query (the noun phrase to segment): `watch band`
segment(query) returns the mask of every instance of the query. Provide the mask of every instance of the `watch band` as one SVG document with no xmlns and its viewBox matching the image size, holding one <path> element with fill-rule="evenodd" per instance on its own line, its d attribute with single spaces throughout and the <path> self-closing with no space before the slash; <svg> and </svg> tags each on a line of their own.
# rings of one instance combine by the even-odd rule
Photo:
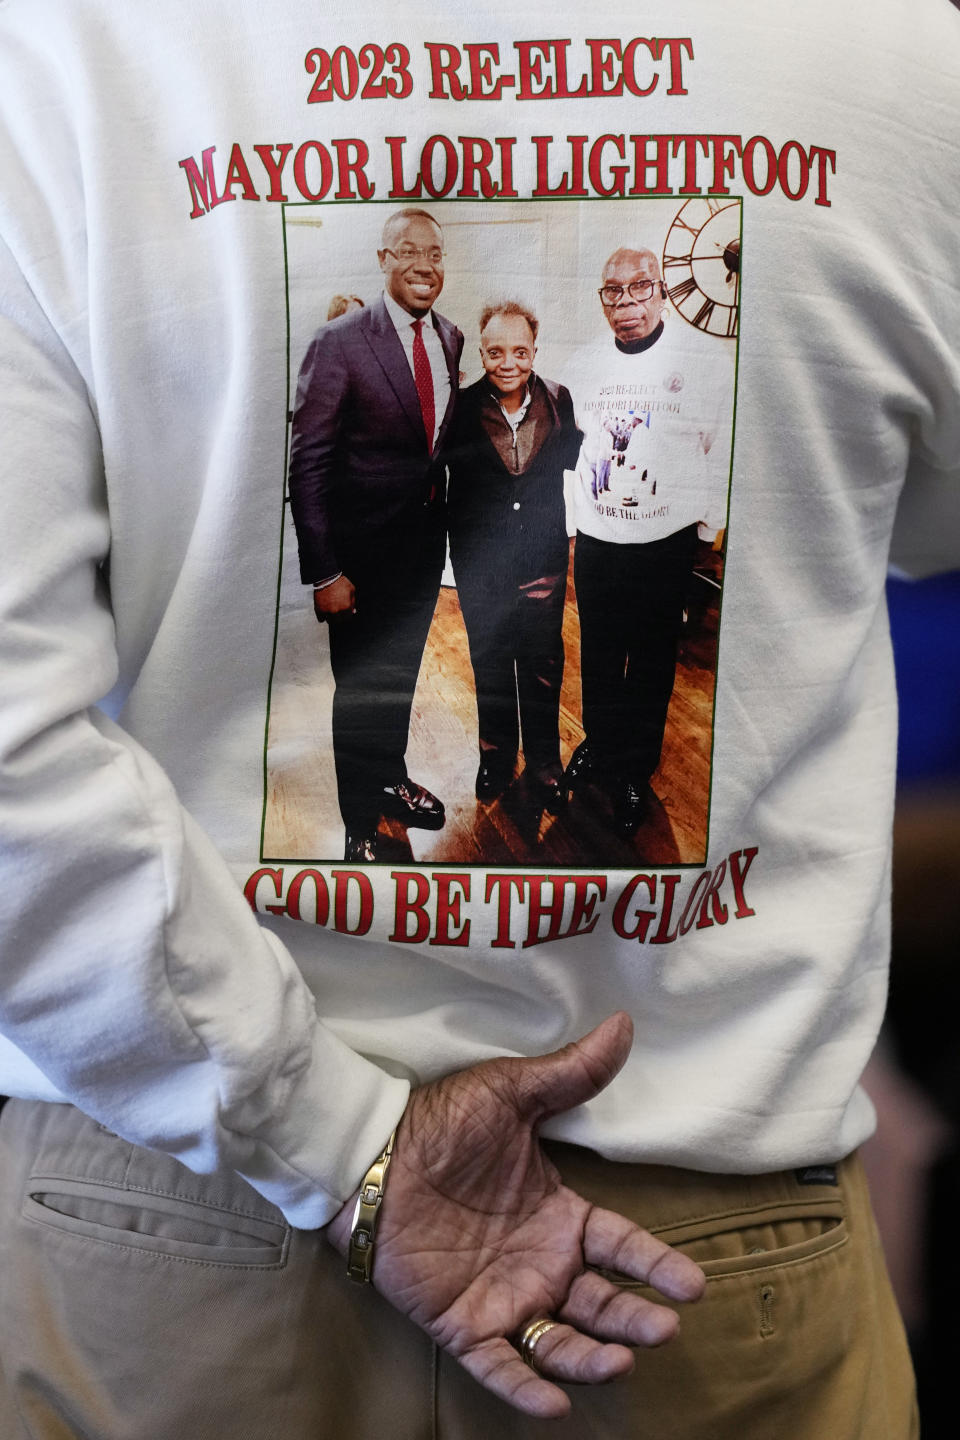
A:
<svg viewBox="0 0 960 1440">
<path fill-rule="evenodd" d="M 352 1221 L 347 1260 L 347 1272 L 350 1278 L 359 1283 L 370 1283 L 372 1279 L 373 1255 L 376 1229 L 385 1188 L 387 1174 L 392 1157 L 396 1134 L 394 1129 L 384 1150 L 367 1171 L 362 1182 Z"/>
</svg>

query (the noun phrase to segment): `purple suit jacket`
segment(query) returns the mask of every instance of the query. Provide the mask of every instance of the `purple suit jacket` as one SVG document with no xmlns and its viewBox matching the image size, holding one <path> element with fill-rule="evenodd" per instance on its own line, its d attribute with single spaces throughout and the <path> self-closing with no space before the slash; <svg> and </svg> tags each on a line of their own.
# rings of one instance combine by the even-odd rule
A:
<svg viewBox="0 0 960 1440">
<path fill-rule="evenodd" d="M 426 524 L 437 524 L 431 497 L 443 492 L 442 446 L 451 420 L 458 387 L 458 367 L 464 341 L 460 331 L 436 312 L 431 315 L 446 357 L 450 381 L 450 400 L 432 453 L 428 445 L 414 379 L 402 345 L 382 298 L 372 306 L 351 312 L 323 326 L 311 341 L 300 371 L 292 423 L 289 492 L 299 548 L 302 580 L 309 585 L 341 570 L 353 579 L 388 563 L 391 553 L 416 545 Z"/>
</svg>

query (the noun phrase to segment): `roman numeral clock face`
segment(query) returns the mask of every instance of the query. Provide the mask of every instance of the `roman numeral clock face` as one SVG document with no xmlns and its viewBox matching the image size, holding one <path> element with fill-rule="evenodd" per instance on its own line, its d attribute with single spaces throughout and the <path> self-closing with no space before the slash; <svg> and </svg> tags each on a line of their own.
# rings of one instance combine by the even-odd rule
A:
<svg viewBox="0 0 960 1440">
<path fill-rule="evenodd" d="M 739 198 L 697 197 L 686 202 L 678 212 L 667 234 L 664 248 L 662 272 L 672 304 L 684 319 L 704 332 L 730 338 L 738 336 L 741 210 Z"/>
</svg>

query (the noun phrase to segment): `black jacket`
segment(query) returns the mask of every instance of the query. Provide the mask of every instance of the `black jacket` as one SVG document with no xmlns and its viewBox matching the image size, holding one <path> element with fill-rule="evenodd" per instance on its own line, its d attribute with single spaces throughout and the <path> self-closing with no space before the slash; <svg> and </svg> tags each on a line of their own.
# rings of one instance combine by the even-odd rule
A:
<svg viewBox="0 0 960 1440">
<path fill-rule="evenodd" d="M 463 336 L 459 330 L 435 312 L 433 319 L 445 353 L 450 380 L 450 401 L 433 454 L 428 447 L 415 382 L 399 337 L 381 298 L 370 307 L 352 312 L 322 327 L 311 343 L 301 367 L 292 424 L 289 493 L 298 538 L 303 582 L 314 583 L 342 570 L 355 580 L 360 572 L 384 566 L 394 554 L 417 546 L 433 506 L 428 504 L 432 493 L 442 494 L 441 450 L 454 409 Z"/>
<path fill-rule="evenodd" d="M 451 556 L 459 584 L 466 575 L 474 583 L 486 576 L 490 584 L 530 579 L 566 570 L 569 550 L 563 490 L 563 472 L 576 466 L 581 441 L 569 392 L 532 374 L 529 383 L 545 401 L 553 427 L 523 473 L 513 474 L 504 463 L 482 422 L 481 408 L 490 386 L 485 377 L 459 394 L 445 454 L 449 469 L 448 512 Z"/>
</svg>

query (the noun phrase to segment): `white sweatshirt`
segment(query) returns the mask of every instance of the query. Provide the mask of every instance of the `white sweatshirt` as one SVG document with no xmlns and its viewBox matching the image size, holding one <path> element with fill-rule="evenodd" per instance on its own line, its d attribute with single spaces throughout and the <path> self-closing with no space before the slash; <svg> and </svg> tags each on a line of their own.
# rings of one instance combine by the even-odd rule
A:
<svg viewBox="0 0 960 1440">
<path fill-rule="evenodd" d="M 585 433 L 576 474 L 574 517 L 577 530 L 614 544 L 646 544 L 697 523 L 705 540 L 725 528 L 731 451 L 735 353 L 728 341 L 706 336 L 673 316 L 649 348 L 633 354 L 617 348 L 612 334 L 573 359 L 571 387 L 578 396 L 578 422 Z"/>
<path fill-rule="evenodd" d="M 797 5 L 609 2 L 588 20 L 572 0 L 520 13 L 509 3 L 370 5 L 162 0 L 7 0 L 0 4 L 0 801 L 0 1092 L 72 1102 L 130 1140 L 168 1151 L 199 1171 L 232 1166 L 300 1226 L 324 1224 L 351 1190 L 402 1112 L 408 1085 L 494 1054 L 547 1051 L 621 1005 L 634 1015 L 637 1043 L 622 1076 L 589 1107 L 553 1121 L 549 1132 L 622 1158 L 750 1172 L 836 1159 L 866 1137 L 872 1115 L 856 1085 L 878 1027 L 885 996 L 895 702 L 882 586 L 898 498 L 905 487 L 901 560 L 927 568 L 960 562 L 960 231 L 957 226 L 960 16 L 946 0 L 798 0 Z M 682 207 L 710 191 L 743 199 L 740 342 L 725 323 L 701 338 L 739 357 L 707 847 L 700 864 L 678 868 L 640 851 L 632 868 L 512 870 L 463 863 L 374 867 L 349 881 L 336 857 L 264 850 L 265 735 L 274 688 L 287 414 L 302 352 L 334 290 L 379 291 L 378 230 L 390 207 L 425 204 L 445 225 L 448 279 L 438 307 L 476 340 L 474 302 L 519 289 L 545 315 L 537 372 L 557 375 L 576 347 L 603 338 L 596 288 L 607 254 L 636 239 L 673 258 Z M 689 325 L 711 297 L 694 263 L 670 267 L 672 326 Z M 425 906 L 398 916 L 396 900 L 421 888 Z M 305 610 L 303 645 L 320 643 Z"/>
</svg>

